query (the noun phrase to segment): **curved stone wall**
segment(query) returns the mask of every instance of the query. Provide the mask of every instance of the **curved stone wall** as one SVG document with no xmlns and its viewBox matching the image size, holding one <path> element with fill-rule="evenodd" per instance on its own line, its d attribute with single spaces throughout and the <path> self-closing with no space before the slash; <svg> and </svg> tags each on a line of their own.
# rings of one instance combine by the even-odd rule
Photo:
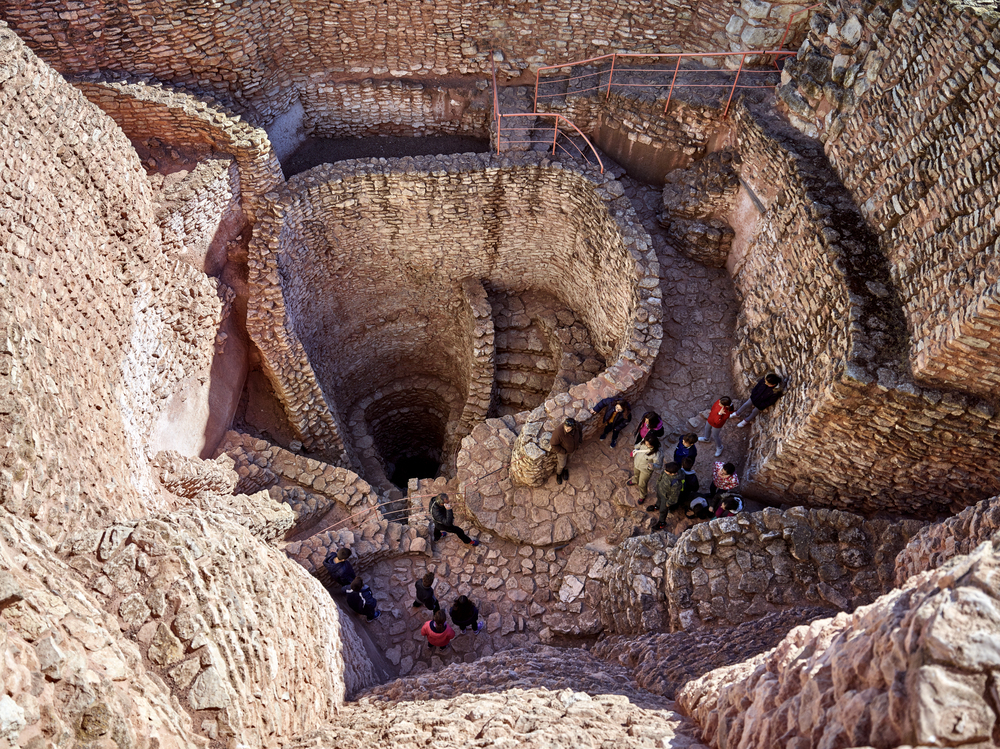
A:
<svg viewBox="0 0 1000 749">
<path fill-rule="evenodd" d="M 308 370 L 280 362 L 279 349 L 269 336 L 254 336 L 266 360 L 272 360 L 279 386 L 289 391 L 309 381 L 311 371 L 326 399 L 294 403 L 308 422 L 317 420 L 328 402 L 336 420 L 346 419 L 359 402 L 375 410 L 382 388 L 404 376 L 435 379 L 461 394 L 440 431 L 446 437 L 457 430 L 470 388 L 486 396 L 480 372 L 489 360 L 472 365 L 469 351 L 487 331 L 469 334 L 482 314 L 470 302 L 469 279 L 511 292 L 536 289 L 556 296 L 586 324 L 595 347 L 606 360 L 636 372 L 625 387 L 637 387 L 658 351 L 659 295 L 655 256 L 631 216 L 631 208 L 612 179 L 530 155 L 507 158 L 469 154 L 463 156 L 353 162 L 322 166 L 297 176 L 276 198 L 251 246 L 252 282 L 262 293 L 248 314 L 254 319 L 280 315 L 288 321 L 282 332 L 308 353 Z M 322 434 L 311 434 L 314 445 L 324 444 Z"/>
<path fill-rule="evenodd" d="M 367 78 L 421 79 L 470 75 L 488 79 L 494 61 L 503 76 L 516 77 L 536 66 L 583 59 L 615 51 L 644 52 L 715 51 L 733 49 L 768 49 L 779 42 L 791 13 L 810 4 L 804 0 L 747 3 L 735 6 L 710 0 L 674 0 L 666 5 L 652 0 L 611 0 L 586 4 L 565 0 L 530 8 L 515 0 L 433 3 L 410 0 L 389 0 L 383 3 L 323 3 L 312 0 L 283 0 L 260 4 L 220 4 L 211 7 L 155 0 L 136 0 L 122 7 L 105 3 L 69 8 L 60 0 L 10 0 L 2 6 L 7 20 L 46 61 L 65 74 L 104 71 L 156 76 L 162 81 L 208 92 L 236 103 L 262 125 L 301 105 L 306 119 L 321 120 L 338 83 Z M 361 101 L 354 123 L 376 122 L 381 115 L 371 101 Z M 801 29 L 807 19 L 801 13 L 796 24 Z M 447 98 L 437 106 L 451 106 Z"/>
</svg>

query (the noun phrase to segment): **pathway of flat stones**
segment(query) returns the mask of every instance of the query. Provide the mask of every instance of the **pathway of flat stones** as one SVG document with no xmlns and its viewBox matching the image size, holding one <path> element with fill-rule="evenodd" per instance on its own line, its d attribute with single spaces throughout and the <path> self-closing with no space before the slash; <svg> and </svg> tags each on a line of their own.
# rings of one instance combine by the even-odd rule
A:
<svg viewBox="0 0 1000 749">
<path fill-rule="evenodd" d="M 564 636 L 569 621 L 596 622 L 584 589 L 564 585 L 563 576 L 573 572 L 575 580 L 586 579 L 586 570 L 573 569 L 571 558 L 578 545 L 604 550 L 632 533 L 649 532 L 651 514 L 637 508 L 636 489 L 624 486 L 631 473 L 632 432 L 645 410 L 659 412 L 667 428 L 664 443 L 668 459 L 680 435 L 701 430 L 704 420 L 700 416 L 721 394 L 736 397 L 731 380 L 730 360 L 738 305 L 727 271 L 705 267 L 676 253 L 657 221 L 661 208 L 661 189 L 621 177 L 626 192 L 653 241 L 659 260 L 664 306 L 664 342 L 645 392 L 633 406 L 633 423 L 613 450 L 607 440 L 588 443 L 571 458 L 569 485 L 558 486 L 553 478 L 535 491 L 556 500 L 561 493 L 593 494 L 594 515 L 577 524 L 578 535 L 568 544 L 536 548 L 495 537 L 474 527 L 456 512 L 456 521 L 482 542 L 477 548 L 465 545 L 451 534 L 434 544 L 432 556 L 408 555 L 382 561 L 362 572 L 379 598 L 382 616 L 371 624 L 359 619 L 401 675 L 421 673 L 457 661 L 469 661 L 511 648 L 542 642 L 572 644 L 573 638 Z M 459 593 L 467 594 L 479 605 L 484 627 L 480 633 L 459 634 L 447 651 L 431 651 L 419 631 L 431 612 L 413 607 L 415 581 L 428 570 L 436 573 L 436 594 L 446 611 Z M 748 432 L 729 424 L 723 433 L 726 450 L 721 458 L 742 467 Z M 707 490 L 714 461 L 714 444 L 700 442 L 696 470 L 702 487 Z M 671 529 L 678 534 L 692 522 L 676 516 Z M 445 479 L 436 480 L 445 490 Z"/>
</svg>

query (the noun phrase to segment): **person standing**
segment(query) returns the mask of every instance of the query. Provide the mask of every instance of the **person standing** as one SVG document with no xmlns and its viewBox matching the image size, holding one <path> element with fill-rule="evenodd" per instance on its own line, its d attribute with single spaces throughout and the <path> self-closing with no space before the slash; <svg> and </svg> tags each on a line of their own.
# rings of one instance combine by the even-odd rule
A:
<svg viewBox="0 0 1000 749">
<path fill-rule="evenodd" d="M 422 578 L 415 583 L 415 592 L 416 600 L 412 603 L 413 608 L 418 608 L 422 606 L 434 612 L 440 611 L 440 605 L 435 596 L 433 590 L 433 585 L 435 577 L 433 572 L 427 572 Z"/>
<path fill-rule="evenodd" d="M 478 546 L 480 542 L 476 539 L 471 539 L 464 530 L 454 524 L 454 514 L 447 494 L 441 493 L 432 498 L 429 505 L 430 514 L 434 525 L 433 540 L 437 541 L 447 532 L 451 532 L 460 538 L 463 542 L 472 546 Z"/>
<path fill-rule="evenodd" d="M 729 397 L 723 396 L 716 401 L 711 408 L 705 427 L 704 435 L 698 439 L 702 442 L 707 442 L 713 439 L 716 445 L 715 457 L 721 456 L 723 449 L 723 444 L 721 438 L 721 429 L 735 410 Z"/>
<path fill-rule="evenodd" d="M 648 489 L 648 483 L 654 471 L 662 467 L 662 455 L 660 443 L 656 436 L 649 434 L 632 451 L 634 470 L 633 477 L 627 481 L 627 486 L 637 486 L 639 495 L 638 506 L 642 507 L 645 502 Z"/>
<path fill-rule="evenodd" d="M 681 438 L 675 448 L 673 456 L 674 462 L 681 464 L 689 456 L 692 460 L 696 460 L 697 454 L 697 448 L 696 444 L 698 440 L 697 434 L 689 433 Z"/>
<path fill-rule="evenodd" d="M 615 448 L 620 433 L 628 424 L 631 419 L 631 409 L 629 403 L 623 398 L 616 396 L 611 396 L 600 401 L 592 410 L 595 414 L 602 413 L 601 422 L 604 428 L 600 436 L 601 440 L 605 439 L 610 432 L 612 436 L 610 446 Z"/>
<path fill-rule="evenodd" d="M 450 610 L 450 616 L 453 623 L 464 633 L 468 627 L 472 627 L 475 635 L 482 629 L 482 624 L 479 620 L 479 613 L 478 609 L 472 601 L 465 595 L 460 595 L 455 601 Z"/>
<path fill-rule="evenodd" d="M 557 459 L 556 472 L 556 480 L 559 485 L 569 477 L 567 465 L 569 456 L 582 444 L 582 429 L 575 419 L 570 417 L 565 419 L 562 425 L 554 430 L 550 442 L 550 451 L 556 454 Z"/>
<path fill-rule="evenodd" d="M 644 413 L 641 421 L 635 432 L 635 444 L 637 445 L 645 438 L 651 435 L 662 441 L 664 430 L 663 422 L 657 413 L 652 411 Z"/>
<path fill-rule="evenodd" d="M 424 623 L 421 629 L 421 633 L 427 638 L 429 649 L 433 651 L 435 647 L 444 650 L 456 635 L 451 626 L 447 624 L 444 612 L 440 610 L 436 610 L 432 619 Z"/>
<path fill-rule="evenodd" d="M 731 463 L 716 462 L 713 467 L 713 478 L 709 492 L 709 497 L 713 497 L 720 492 L 731 492 L 736 490 L 739 485 L 739 478 L 737 474 L 735 465 Z"/>
<path fill-rule="evenodd" d="M 678 505 L 683 482 L 679 475 L 680 467 L 676 462 L 670 462 L 665 465 L 656 485 L 657 506 L 648 508 L 651 512 L 658 508 L 659 514 L 657 521 L 653 526 L 653 530 L 662 530 L 665 526 L 666 517 L 668 512 Z"/>
<path fill-rule="evenodd" d="M 683 506 L 688 506 L 691 500 L 697 495 L 699 487 L 699 480 L 693 468 L 694 460 L 690 455 L 681 462 L 681 469 L 680 476 L 682 480 L 682 486 L 679 501 Z"/>
<path fill-rule="evenodd" d="M 750 398 L 733 414 L 741 419 L 736 428 L 742 428 L 753 422 L 759 413 L 774 405 L 784 393 L 781 379 L 775 372 L 769 372 L 758 381 L 751 392 Z M 744 416 L 745 411 L 748 415 Z"/>
</svg>

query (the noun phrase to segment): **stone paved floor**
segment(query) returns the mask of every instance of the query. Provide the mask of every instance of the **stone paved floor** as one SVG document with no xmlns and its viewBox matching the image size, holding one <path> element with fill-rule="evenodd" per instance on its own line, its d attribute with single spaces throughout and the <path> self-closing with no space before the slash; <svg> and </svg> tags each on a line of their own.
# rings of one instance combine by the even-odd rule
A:
<svg viewBox="0 0 1000 749">
<path fill-rule="evenodd" d="M 434 545 L 433 556 L 408 555 L 377 563 L 363 573 L 379 597 L 383 616 L 373 624 L 362 623 L 402 675 L 415 674 L 458 661 L 470 661 L 507 649 L 544 641 L 569 642 L 552 637 L 547 620 L 576 616 L 591 622 L 583 596 L 567 604 L 558 598 L 563 576 L 571 551 L 580 544 L 605 545 L 636 529 L 648 530 L 649 514 L 636 508 L 635 489 L 624 486 L 631 472 L 630 433 L 612 450 L 608 441 L 588 443 L 572 457 L 570 484 L 559 487 L 553 478 L 537 490 L 558 503 L 559 494 L 572 492 L 593 494 L 594 515 L 576 524 L 579 534 L 567 545 L 538 548 L 501 539 L 471 527 L 470 521 L 456 513 L 458 522 L 483 543 L 476 549 L 450 535 Z M 659 258 L 664 304 L 664 342 L 646 391 L 634 406 L 633 430 L 645 410 L 657 410 L 666 424 L 665 447 L 670 455 L 680 434 L 698 430 L 689 420 L 706 410 L 716 398 L 727 393 L 737 400 L 731 380 L 730 355 L 738 305 L 726 271 L 707 268 L 676 254 L 656 220 L 661 210 L 661 189 L 622 177 L 626 192 L 652 239 Z M 437 596 L 446 610 L 460 593 L 468 594 L 479 606 L 486 627 L 478 634 L 459 634 L 448 652 L 430 651 L 419 631 L 431 612 L 412 608 L 414 581 L 428 570 L 435 572 Z M 722 458 L 742 467 L 748 435 L 731 424 L 722 433 L 727 448 Z M 715 445 L 700 442 L 696 470 L 702 487 L 709 487 Z M 672 530 L 679 533 L 691 523 L 679 517 Z"/>
</svg>

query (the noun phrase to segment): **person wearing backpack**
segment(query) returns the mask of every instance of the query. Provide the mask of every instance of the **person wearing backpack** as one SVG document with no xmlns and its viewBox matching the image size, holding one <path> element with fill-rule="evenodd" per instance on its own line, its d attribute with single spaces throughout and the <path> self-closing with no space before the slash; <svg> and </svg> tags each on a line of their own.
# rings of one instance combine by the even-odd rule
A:
<svg viewBox="0 0 1000 749">
<path fill-rule="evenodd" d="M 368 622 L 374 621 L 381 615 L 381 611 L 377 609 L 377 601 L 374 595 L 368 586 L 364 584 L 363 580 L 359 575 L 351 582 L 350 591 L 347 596 L 347 602 L 350 608 L 356 613 L 365 615 Z"/>
<path fill-rule="evenodd" d="M 351 564 L 348 560 L 352 553 L 349 548 L 341 547 L 336 553 L 330 552 L 324 560 L 323 565 L 329 573 L 332 581 L 335 585 L 341 586 L 345 589 L 352 584 L 354 580 L 357 576 Z"/>
</svg>

